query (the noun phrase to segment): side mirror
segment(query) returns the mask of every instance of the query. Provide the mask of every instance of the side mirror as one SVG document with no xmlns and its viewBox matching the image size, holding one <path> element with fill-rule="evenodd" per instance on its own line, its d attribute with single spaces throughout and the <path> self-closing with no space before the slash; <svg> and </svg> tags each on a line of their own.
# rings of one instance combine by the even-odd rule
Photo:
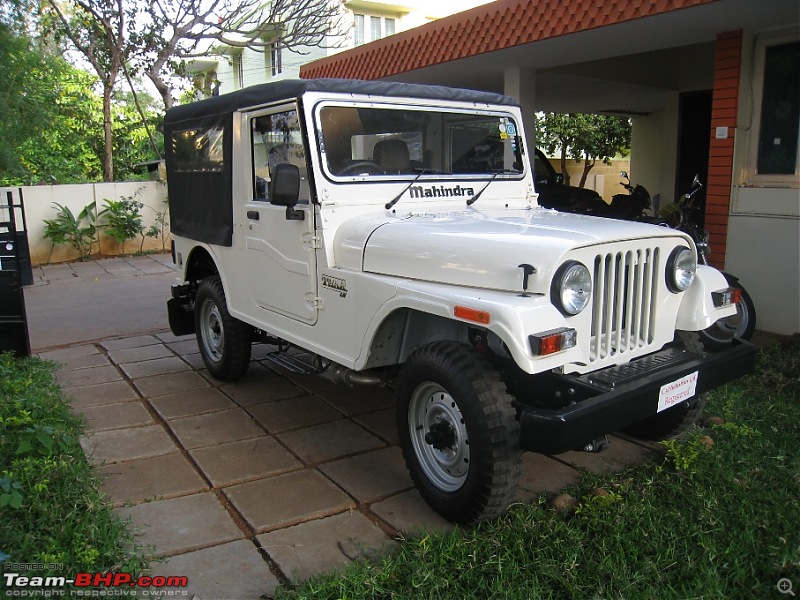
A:
<svg viewBox="0 0 800 600">
<path fill-rule="evenodd" d="M 280 206 L 286 206 L 286 220 L 304 220 L 305 213 L 294 208 L 297 204 L 299 200 L 300 179 L 299 168 L 295 165 L 284 163 L 280 163 L 275 165 L 270 183 L 270 200 L 272 204 Z"/>
<path fill-rule="evenodd" d="M 625 179 L 629 179 L 628 173 L 626 171 L 622 170 L 619 175 L 620 177 Z"/>
</svg>

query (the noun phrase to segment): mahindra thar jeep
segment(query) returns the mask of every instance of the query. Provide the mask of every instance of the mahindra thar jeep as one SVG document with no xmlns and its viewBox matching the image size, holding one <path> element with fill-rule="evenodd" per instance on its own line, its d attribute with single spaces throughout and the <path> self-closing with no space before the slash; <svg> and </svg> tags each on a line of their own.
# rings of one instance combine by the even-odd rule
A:
<svg viewBox="0 0 800 600">
<path fill-rule="evenodd" d="M 432 508 L 454 522 L 466 523 L 492 518 L 509 505 L 517 488 L 522 450 L 553 454 L 573 449 L 602 450 L 608 433 L 619 430 L 648 441 L 674 435 L 691 425 L 703 408 L 705 392 L 751 370 L 755 350 L 744 341 L 721 353 L 704 354 L 695 333 L 735 311 L 732 292 L 718 270 L 698 264 L 692 239 L 674 229 L 558 212 L 539 207 L 518 105 L 508 97 L 484 92 L 388 82 L 301 80 L 261 85 L 168 110 L 164 126 L 174 257 L 180 273 L 167 308 L 175 335 L 195 333 L 206 368 L 217 380 L 234 381 L 247 371 L 253 343 L 273 344 L 269 359 L 287 369 L 318 374 L 348 385 L 391 385 L 396 393 L 397 425 L 404 458 L 417 489 Z"/>
</svg>

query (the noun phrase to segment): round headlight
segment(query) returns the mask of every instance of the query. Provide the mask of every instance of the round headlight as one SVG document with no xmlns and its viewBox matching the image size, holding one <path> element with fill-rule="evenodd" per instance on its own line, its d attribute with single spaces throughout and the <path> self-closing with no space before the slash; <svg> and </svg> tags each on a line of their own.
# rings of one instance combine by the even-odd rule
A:
<svg viewBox="0 0 800 600">
<path fill-rule="evenodd" d="M 576 315 L 585 309 L 591 299 L 592 287 L 592 281 L 590 271 L 582 264 L 575 261 L 569 261 L 562 265 L 556 272 L 551 289 L 551 299 L 554 305 L 565 315 Z"/>
<path fill-rule="evenodd" d="M 668 289 L 674 293 L 682 292 L 689 288 L 693 281 L 697 268 L 696 258 L 694 252 L 687 247 L 681 246 L 673 250 L 668 260 L 667 265 L 666 280 Z"/>
</svg>

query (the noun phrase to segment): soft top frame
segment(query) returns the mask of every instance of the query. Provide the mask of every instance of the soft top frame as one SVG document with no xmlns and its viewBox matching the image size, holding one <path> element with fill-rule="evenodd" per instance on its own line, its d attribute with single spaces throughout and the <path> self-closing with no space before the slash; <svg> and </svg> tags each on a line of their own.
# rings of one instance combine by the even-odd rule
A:
<svg viewBox="0 0 800 600">
<path fill-rule="evenodd" d="M 257 106 L 300 97 L 307 92 L 324 92 L 396 97 L 421 98 L 435 100 L 457 101 L 518 106 L 518 102 L 507 96 L 490 92 L 440 86 L 381 81 L 370 81 L 339 79 L 317 79 L 305 80 L 291 79 L 247 87 L 237 91 L 200 101 L 174 107 L 167 111 L 165 118 L 165 124 L 212 116 L 217 116 Z"/>
</svg>

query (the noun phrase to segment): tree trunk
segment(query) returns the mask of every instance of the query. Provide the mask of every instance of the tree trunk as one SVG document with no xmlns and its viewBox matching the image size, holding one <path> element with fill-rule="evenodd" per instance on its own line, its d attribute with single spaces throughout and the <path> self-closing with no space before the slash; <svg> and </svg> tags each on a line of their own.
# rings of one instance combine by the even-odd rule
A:
<svg viewBox="0 0 800 600">
<path fill-rule="evenodd" d="M 596 161 L 595 159 L 591 160 L 586 157 L 584 161 L 583 169 L 579 184 L 579 188 L 584 188 L 590 171 L 595 165 Z"/>
<path fill-rule="evenodd" d="M 564 181 L 564 185 L 570 186 L 570 176 L 567 167 L 566 163 L 567 159 L 567 154 L 566 145 L 562 145 L 560 161 L 561 165 L 561 172 Z"/>
<path fill-rule="evenodd" d="M 114 86 L 107 83 L 104 83 L 103 98 L 103 116 L 104 138 L 103 170 L 104 182 L 113 182 L 113 140 L 111 105 L 112 87 Z"/>
</svg>

